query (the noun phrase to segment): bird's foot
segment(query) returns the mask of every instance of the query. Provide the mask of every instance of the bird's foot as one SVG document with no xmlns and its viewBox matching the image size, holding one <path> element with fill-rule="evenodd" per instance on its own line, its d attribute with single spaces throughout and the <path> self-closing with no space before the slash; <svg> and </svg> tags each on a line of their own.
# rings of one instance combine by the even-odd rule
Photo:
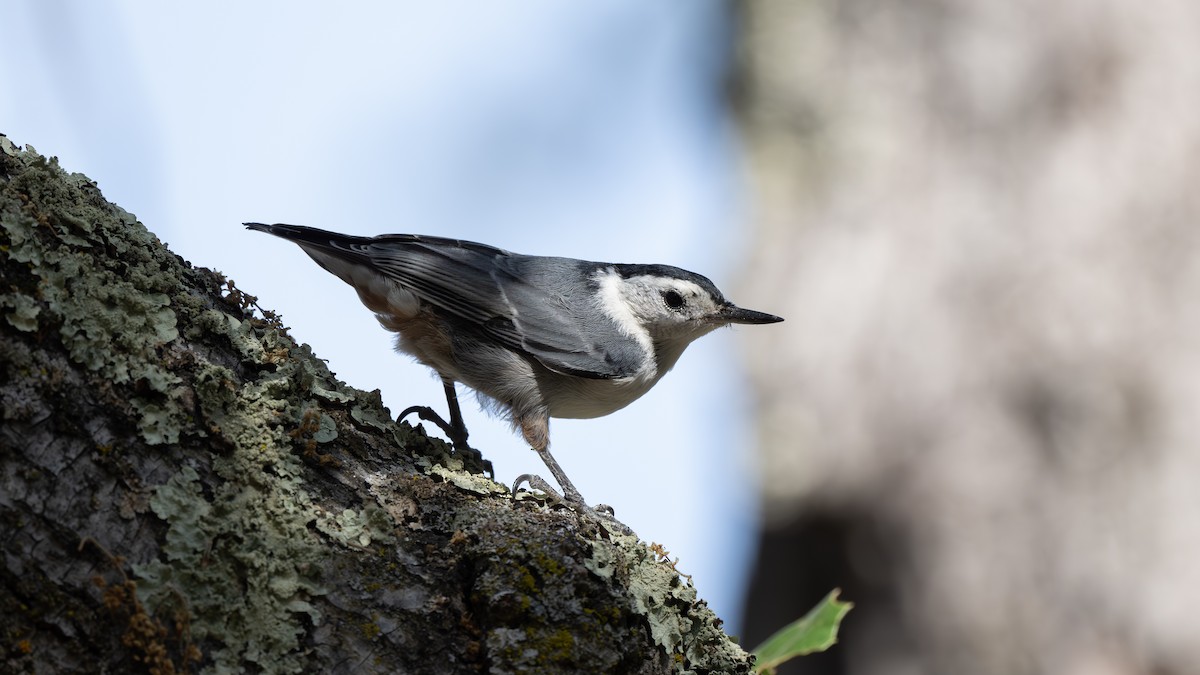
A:
<svg viewBox="0 0 1200 675">
<path fill-rule="evenodd" d="M 473 460 L 480 465 L 490 478 L 495 478 L 493 464 L 488 460 L 484 459 L 480 451 L 469 446 L 465 429 L 457 429 L 446 421 L 431 408 L 426 406 L 411 406 L 400 413 L 396 422 L 402 421 L 405 417 L 415 414 L 423 421 L 429 422 L 435 425 L 444 432 L 451 442 L 453 448 L 457 453 Z"/>
<path fill-rule="evenodd" d="M 571 506 L 589 508 L 579 492 L 570 484 L 566 485 L 561 494 L 545 480 L 536 474 L 523 474 L 516 479 L 511 492 L 515 495 L 522 483 L 528 483 L 530 487 L 546 494 L 558 501 L 562 501 Z"/>
<path fill-rule="evenodd" d="M 448 436 L 452 436 L 453 432 L 452 427 L 439 415 L 432 408 L 425 406 L 411 406 L 401 412 L 396 421 L 399 422 L 410 415 L 416 414 L 421 420 L 432 423 L 439 427 Z"/>
<path fill-rule="evenodd" d="M 621 531 L 628 533 L 631 530 L 615 519 L 615 513 L 612 507 L 605 504 L 599 504 L 594 507 L 588 505 L 577 490 L 569 483 L 564 486 L 563 494 L 561 494 L 545 480 L 536 474 L 523 474 L 517 478 L 512 487 L 512 493 L 515 495 L 522 484 L 527 483 L 530 488 L 541 492 L 555 500 L 563 502 L 579 513 L 591 515 L 617 525 Z"/>
</svg>

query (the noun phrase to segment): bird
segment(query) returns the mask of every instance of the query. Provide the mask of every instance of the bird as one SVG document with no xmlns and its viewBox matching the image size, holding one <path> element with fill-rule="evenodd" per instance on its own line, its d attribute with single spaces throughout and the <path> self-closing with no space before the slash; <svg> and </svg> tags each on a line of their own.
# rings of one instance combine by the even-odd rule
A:
<svg viewBox="0 0 1200 675">
<path fill-rule="evenodd" d="M 414 234 L 387 234 L 370 237 L 342 234 L 306 226 L 246 222 L 245 228 L 274 235 L 296 244 L 320 266 L 351 286 L 384 329 L 396 333 L 396 350 L 433 369 L 441 379 L 448 403 L 449 423 L 427 406 L 412 406 L 399 417 L 414 413 L 442 428 L 457 452 L 471 452 L 454 384 L 461 383 L 474 390 L 484 408 L 508 420 L 543 461 L 562 490 L 562 499 L 575 508 L 591 510 L 549 451 L 550 418 L 596 418 L 620 410 L 645 394 L 674 366 L 691 341 L 729 324 L 771 324 L 783 318 L 733 305 L 705 276 L 669 265 L 604 263 L 561 257 L 524 255 L 469 241 Z M 522 483 L 558 496 L 546 481 L 533 474 L 524 474 L 513 484 L 514 495 Z"/>
</svg>

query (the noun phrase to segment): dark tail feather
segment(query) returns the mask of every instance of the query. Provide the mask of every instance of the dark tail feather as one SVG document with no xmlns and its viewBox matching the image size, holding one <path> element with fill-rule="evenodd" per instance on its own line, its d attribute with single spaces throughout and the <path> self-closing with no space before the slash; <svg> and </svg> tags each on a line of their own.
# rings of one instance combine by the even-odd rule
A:
<svg viewBox="0 0 1200 675">
<path fill-rule="evenodd" d="M 251 222 L 243 223 L 247 229 L 265 232 L 288 240 L 298 244 L 312 246 L 323 250 L 347 252 L 355 245 L 361 246 L 370 243 L 370 238 L 347 235 L 309 227 L 285 224 L 267 224 Z"/>
<path fill-rule="evenodd" d="M 345 274 L 345 269 L 336 269 L 331 264 L 331 259 L 337 259 L 356 265 L 374 266 L 371 256 L 366 250 L 372 238 L 347 235 L 309 227 L 284 224 L 268 224 L 248 222 L 244 224 L 247 229 L 269 233 L 297 244 L 320 266 L 348 283 L 353 283 Z"/>
</svg>

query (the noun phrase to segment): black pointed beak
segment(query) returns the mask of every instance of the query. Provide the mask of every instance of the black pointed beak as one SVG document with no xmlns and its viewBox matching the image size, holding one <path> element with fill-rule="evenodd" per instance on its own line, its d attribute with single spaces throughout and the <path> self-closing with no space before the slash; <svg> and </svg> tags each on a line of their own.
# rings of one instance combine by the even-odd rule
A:
<svg viewBox="0 0 1200 675">
<path fill-rule="evenodd" d="M 770 314 L 741 308 L 731 304 L 726 306 L 721 309 L 719 316 L 722 320 L 729 323 L 746 324 L 765 324 L 781 322 L 783 318 Z"/>
</svg>

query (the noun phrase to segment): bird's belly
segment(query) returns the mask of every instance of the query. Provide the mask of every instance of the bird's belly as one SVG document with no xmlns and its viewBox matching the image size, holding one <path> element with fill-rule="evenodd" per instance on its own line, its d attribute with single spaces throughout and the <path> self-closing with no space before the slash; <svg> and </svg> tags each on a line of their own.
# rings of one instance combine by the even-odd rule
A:
<svg viewBox="0 0 1200 675">
<path fill-rule="evenodd" d="M 604 416 L 623 408 L 642 396 L 656 383 L 658 378 L 644 378 L 634 377 L 610 379 L 589 379 L 556 374 L 550 381 L 541 383 L 544 398 L 549 405 L 551 417 L 580 419 Z"/>
</svg>

